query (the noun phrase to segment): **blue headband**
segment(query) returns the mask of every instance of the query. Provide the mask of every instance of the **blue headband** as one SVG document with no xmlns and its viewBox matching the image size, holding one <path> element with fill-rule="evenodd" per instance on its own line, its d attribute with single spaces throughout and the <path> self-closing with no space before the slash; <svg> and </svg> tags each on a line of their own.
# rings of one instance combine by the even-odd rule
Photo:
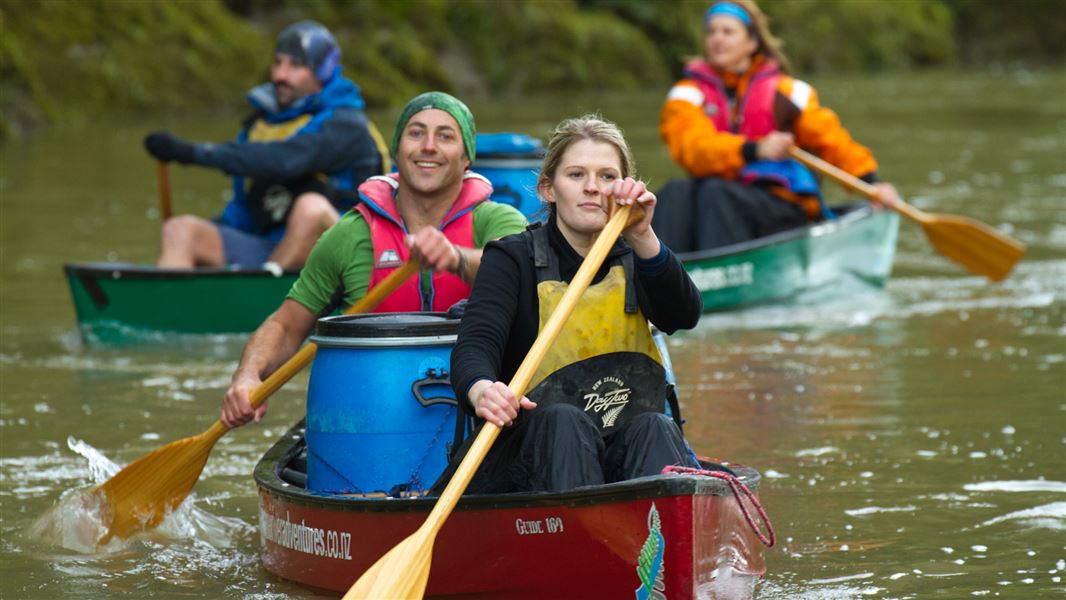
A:
<svg viewBox="0 0 1066 600">
<path fill-rule="evenodd" d="M 710 7 L 705 14 L 705 23 L 709 22 L 715 15 L 726 15 L 736 18 L 746 26 L 752 26 L 752 18 L 745 10 L 735 3 L 729 2 L 718 2 Z"/>
</svg>

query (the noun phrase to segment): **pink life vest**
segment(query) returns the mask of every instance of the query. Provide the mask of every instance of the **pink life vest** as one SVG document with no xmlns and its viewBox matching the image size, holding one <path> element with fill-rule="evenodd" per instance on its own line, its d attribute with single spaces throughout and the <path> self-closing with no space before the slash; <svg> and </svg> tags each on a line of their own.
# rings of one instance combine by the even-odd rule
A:
<svg viewBox="0 0 1066 600">
<path fill-rule="evenodd" d="M 722 79 L 705 61 L 697 60 L 686 65 L 684 74 L 697 85 L 703 94 L 703 110 L 719 131 L 727 131 L 753 139 L 762 138 L 778 128 L 774 114 L 774 104 L 781 75 L 777 61 L 765 60 L 751 76 L 745 94 L 736 100 L 735 119 L 730 109 L 729 99 Z M 832 214 L 822 199 L 817 181 L 809 170 L 795 160 L 788 159 L 780 161 L 756 161 L 745 166 L 737 179 L 748 184 L 763 183 L 779 186 L 797 195 L 817 196 L 822 218 L 831 218 Z"/>
<path fill-rule="evenodd" d="M 687 63 L 684 74 L 697 85 L 704 95 L 703 110 L 719 131 L 729 131 L 753 139 L 761 138 L 776 129 L 773 107 L 776 93 L 781 74 L 776 61 L 766 60 L 751 77 L 745 95 L 736 99 L 737 107 L 734 119 L 726 89 L 721 77 L 703 60 Z"/>
<path fill-rule="evenodd" d="M 354 206 L 367 222 L 370 230 L 374 259 L 368 289 L 373 288 L 408 259 L 410 253 L 404 239 L 408 233 L 395 205 L 395 193 L 398 188 L 398 174 L 371 177 L 358 187 L 361 201 Z M 373 312 L 445 311 L 456 302 L 469 297 L 470 287 L 457 275 L 446 272 L 432 272 L 428 298 L 422 295 L 422 279 L 426 274 L 420 271 L 418 279 L 410 278 L 376 307 Z M 473 210 L 475 206 L 487 200 L 493 191 L 491 183 L 480 175 L 467 170 L 459 196 L 443 219 L 440 228 L 447 239 L 458 246 L 473 248 Z"/>
</svg>

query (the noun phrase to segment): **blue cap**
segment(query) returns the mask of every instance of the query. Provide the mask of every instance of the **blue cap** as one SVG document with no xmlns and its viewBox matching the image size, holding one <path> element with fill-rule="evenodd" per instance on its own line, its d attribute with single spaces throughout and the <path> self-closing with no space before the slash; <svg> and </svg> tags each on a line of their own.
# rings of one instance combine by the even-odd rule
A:
<svg viewBox="0 0 1066 600">
<path fill-rule="evenodd" d="M 340 63 L 341 51 L 335 39 L 328 29 L 315 21 L 305 20 L 288 26 L 278 36 L 275 47 L 275 52 L 290 55 L 295 63 L 309 67 L 314 73 L 317 80 L 324 85 L 335 77 Z"/>
</svg>

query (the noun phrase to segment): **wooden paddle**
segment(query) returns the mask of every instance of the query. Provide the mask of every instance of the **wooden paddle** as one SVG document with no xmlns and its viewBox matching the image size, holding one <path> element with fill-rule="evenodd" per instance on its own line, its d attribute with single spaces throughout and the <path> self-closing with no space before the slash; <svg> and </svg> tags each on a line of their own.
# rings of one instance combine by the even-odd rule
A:
<svg viewBox="0 0 1066 600">
<path fill-rule="evenodd" d="M 1005 278 L 1024 254 L 1025 248 L 1024 244 L 1005 235 L 978 221 L 962 216 L 926 213 L 902 201 L 891 207 L 907 218 L 920 224 L 929 240 L 940 253 L 974 273 L 984 276 L 993 281 L 999 281 Z M 874 186 L 799 148 L 792 147 L 789 152 L 790 156 L 811 169 L 832 179 L 845 188 L 871 199 L 877 198 L 877 190 Z"/>
<path fill-rule="evenodd" d="M 344 600 L 367 599 L 421 599 L 424 593 L 430 570 L 432 550 L 436 535 L 453 509 L 500 432 L 500 428 L 491 422 L 486 422 L 424 523 L 421 527 L 383 556 L 358 579 L 344 596 Z M 515 396 L 521 398 L 536 370 L 610 250 L 626 225 L 632 205 L 626 205 L 616 211 L 600 234 L 569 285 L 562 299 L 533 344 L 508 386 Z"/>
<path fill-rule="evenodd" d="M 165 221 L 172 217 L 171 197 L 171 190 L 169 180 L 168 166 L 164 161 L 158 161 L 158 177 L 159 193 L 161 209 L 161 221 Z"/>
<path fill-rule="evenodd" d="M 164 517 L 178 507 L 192 489 L 204 467 L 212 447 L 229 429 L 220 421 L 216 421 L 209 429 L 198 435 L 175 441 L 131 463 L 92 492 L 101 497 L 101 517 L 108 525 L 108 531 L 98 544 L 104 544 L 113 537 L 125 538 L 134 533 L 158 525 Z M 257 407 L 312 360 L 316 351 L 316 344 L 308 343 L 252 391 L 250 403 L 253 408 Z M 408 261 L 367 293 L 362 299 L 348 309 L 344 314 L 356 314 L 370 311 L 418 269 L 416 261 Z"/>
</svg>

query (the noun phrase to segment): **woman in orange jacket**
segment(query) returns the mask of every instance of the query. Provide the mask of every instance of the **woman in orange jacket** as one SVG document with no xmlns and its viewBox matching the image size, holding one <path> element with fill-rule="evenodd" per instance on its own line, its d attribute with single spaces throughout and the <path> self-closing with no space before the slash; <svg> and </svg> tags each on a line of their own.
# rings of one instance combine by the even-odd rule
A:
<svg viewBox="0 0 1066 600">
<path fill-rule="evenodd" d="M 670 91 L 661 112 L 660 132 L 674 160 L 695 179 L 671 182 L 660 194 L 660 206 L 654 226 L 671 249 L 682 252 L 721 246 L 756 238 L 832 216 L 822 201 L 818 185 L 810 171 L 788 157 L 788 150 L 794 144 L 877 186 L 879 204 L 890 205 L 899 199 L 892 185 L 877 182 L 877 164 L 868 148 L 854 141 L 833 111 L 821 105 L 815 90 L 809 84 L 789 76 L 789 63 L 768 27 L 766 17 L 751 0 L 729 0 L 713 4 L 705 13 L 704 58 L 687 63 L 683 78 Z"/>
</svg>

